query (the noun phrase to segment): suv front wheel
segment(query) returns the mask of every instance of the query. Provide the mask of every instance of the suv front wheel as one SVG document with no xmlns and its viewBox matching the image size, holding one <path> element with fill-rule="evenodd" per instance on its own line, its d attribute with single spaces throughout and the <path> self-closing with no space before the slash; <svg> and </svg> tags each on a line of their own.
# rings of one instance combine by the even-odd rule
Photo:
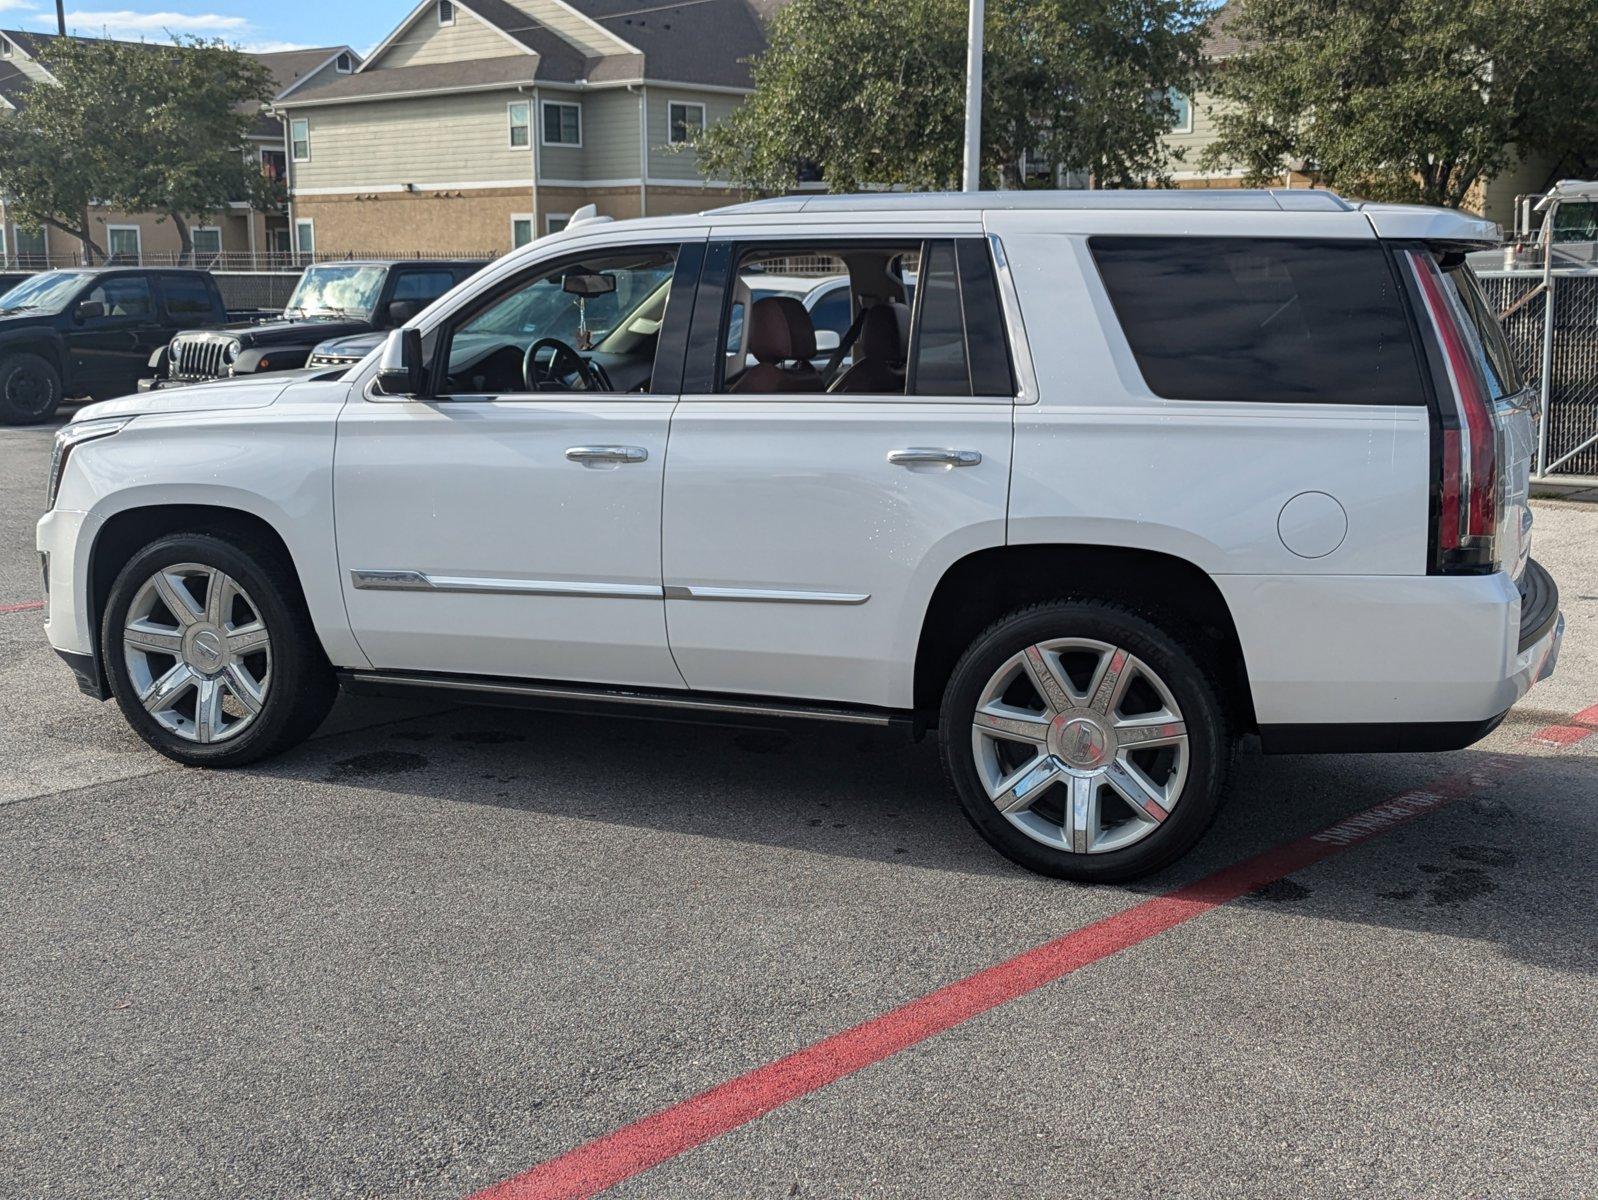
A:
<svg viewBox="0 0 1598 1200">
<path fill-rule="evenodd" d="M 22 425 L 39 423 L 48 419 L 55 413 L 62 399 L 62 387 L 60 375 L 52 363 L 36 354 L 21 352 L 0 357 L 0 424 Z"/>
<path fill-rule="evenodd" d="M 310 735 L 325 717 L 338 690 L 291 569 L 270 547 L 204 533 L 183 533 L 160 538 L 135 555 L 112 584 L 101 631 L 102 654 L 112 692 L 131 726 L 157 751 L 183 764 L 221 767 L 242 765 L 273 755 Z"/>
<path fill-rule="evenodd" d="M 946 689 L 939 722 L 943 759 L 966 816 L 989 843 L 1014 862 L 1040 873 L 1081 881 L 1116 882 L 1152 872 L 1186 852 L 1207 829 L 1217 810 L 1231 751 L 1222 707 L 1212 686 L 1180 643 L 1137 612 L 1104 601 L 1061 601 L 1028 608 L 1000 620 L 979 636 L 958 664 Z"/>
</svg>

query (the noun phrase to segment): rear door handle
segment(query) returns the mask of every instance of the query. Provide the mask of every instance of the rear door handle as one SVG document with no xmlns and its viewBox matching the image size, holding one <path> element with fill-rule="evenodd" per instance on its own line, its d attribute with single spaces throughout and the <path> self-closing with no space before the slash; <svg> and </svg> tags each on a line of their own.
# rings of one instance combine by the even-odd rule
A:
<svg viewBox="0 0 1598 1200">
<path fill-rule="evenodd" d="M 888 462 L 898 465 L 928 464 L 960 467 L 980 465 L 982 459 L 981 453 L 973 450 L 937 449 L 931 448 L 909 448 L 890 452 L 887 456 Z"/>
<path fill-rule="evenodd" d="M 637 463 L 647 461 L 648 453 L 644 447 L 622 446 L 578 446 L 569 448 L 565 452 L 565 457 L 569 460 L 580 463 L 610 462 L 621 463 Z"/>
</svg>

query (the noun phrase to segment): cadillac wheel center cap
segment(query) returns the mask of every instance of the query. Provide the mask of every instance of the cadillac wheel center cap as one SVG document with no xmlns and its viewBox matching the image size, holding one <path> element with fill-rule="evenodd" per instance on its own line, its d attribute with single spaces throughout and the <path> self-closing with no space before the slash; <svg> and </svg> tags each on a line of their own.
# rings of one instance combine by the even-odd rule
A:
<svg viewBox="0 0 1598 1200">
<path fill-rule="evenodd" d="M 190 639 L 187 656 L 190 664 L 195 669 L 208 674 L 217 672 L 224 664 L 226 656 L 226 642 L 221 632 L 213 628 L 201 628 L 194 633 Z"/>
<path fill-rule="evenodd" d="M 1053 745 L 1053 752 L 1069 766 L 1082 771 L 1092 771 L 1104 767 L 1110 755 L 1110 737 L 1102 724 L 1091 716 L 1064 714 L 1056 720 L 1050 732 L 1050 740 Z"/>
</svg>

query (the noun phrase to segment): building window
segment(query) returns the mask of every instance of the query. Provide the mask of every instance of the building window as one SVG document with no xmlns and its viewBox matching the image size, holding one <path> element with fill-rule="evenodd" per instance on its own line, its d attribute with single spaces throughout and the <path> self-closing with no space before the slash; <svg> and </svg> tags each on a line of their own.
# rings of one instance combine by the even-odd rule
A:
<svg viewBox="0 0 1598 1200">
<path fill-rule="evenodd" d="M 222 253 L 222 233 L 219 227 L 198 227 L 192 230 L 191 237 L 196 263 L 205 263 L 214 262 Z"/>
<path fill-rule="evenodd" d="M 269 180 L 281 183 L 286 181 L 286 154 L 280 150 L 263 149 L 260 153 L 261 167 L 263 176 Z"/>
<path fill-rule="evenodd" d="M 455 9 L 452 0 L 439 0 L 437 11 L 437 21 L 440 26 L 451 26 L 455 24 Z"/>
<path fill-rule="evenodd" d="M 26 266 L 44 266 L 48 255 L 45 229 L 42 226 L 31 231 L 16 224 L 13 228 L 13 249 L 15 265 Z"/>
<path fill-rule="evenodd" d="M 298 254 L 305 257 L 314 257 L 315 251 L 314 221 L 310 219 L 298 219 L 295 223 L 295 247 Z"/>
<path fill-rule="evenodd" d="M 141 260 L 141 234 L 138 226 L 118 226 L 108 225 L 106 250 L 110 261 L 119 264 L 138 264 Z"/>
<path fill-rule="evenodd" d="M 352 73 L 353 67 L 353 63 L 350 54 L 346 53 L 342 53 L 335 59 L 335 72 L 345 74 Z"/>
<path fill-rule="evenodd" d="M 581 109 L 579 104 L 544 101 L 542 105 L 542 141 L 543 145 L 580 147 L 582 143 L 581 118 Z"/>
<path fill-rule="evenodd" d="M 0 58 L 10 59 L 13 55 L 13 49 L 12 44 L 5 36 L 0 36 Z"/>
<path fill-rule="evenodd" d="M 668 106 L 668 141 L 672 144 L 681 144 L 689 142 L 705 129 L 706 110 L 704 105 L 699 103 L 671 102 Z"/>
<path fill-rule="evenodd" d="M 530 134 L 531 107 L 528 101 L 511 102 L 508 106 L 509 146 L 513 149 L 529 148 L 531 139 Z"/>
<path fill-rule="evenodd" d="M 534 217 L 529 214 L 511 216 L 512 249 L 516 249 L 531 243 L 534 239 Z"/>
<path fill-rule="evenodd" d="M 308 119 L 300 118 L 291 121 L 291 142 L 293 162 L 305 162 L 310 160 L 311 155 L 309 125 Z"/>
<path fill-rule="evenodd" d="M 1167 90 L 1166 96 L 1168 104 L 1173 112 L 1171 131 L 1179 133 L 1193 133 L 1193 120 L 1192 103 L 1190 97 L 1175 88 Z"/>
<path fill-rule="evenodd" d="M 546 234 L 558 233 L 566 229 L 570 221 L 570 214 L 552 214 L 546 214 L 545 221 Z"/>
</svg>

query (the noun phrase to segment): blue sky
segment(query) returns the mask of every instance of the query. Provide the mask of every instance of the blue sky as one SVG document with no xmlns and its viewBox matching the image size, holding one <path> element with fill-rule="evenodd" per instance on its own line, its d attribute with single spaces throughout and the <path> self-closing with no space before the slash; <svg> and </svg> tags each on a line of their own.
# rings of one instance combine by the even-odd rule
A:
<svg viewBox="0 0 1598 1200">
<path fill-rule="evenodd" d="M 72 33 L 137 40 L 168 40 L 171 33 L 223 38 L 251 49 L 265 50 L 344 44 L 366 51 L 380 41 L 415 4 L 413 0 L 136 0 L 67 0 L 68 26 Z M 0 27 L 55 32 L 54 0 L 0 0 Z"/>
</svg>

